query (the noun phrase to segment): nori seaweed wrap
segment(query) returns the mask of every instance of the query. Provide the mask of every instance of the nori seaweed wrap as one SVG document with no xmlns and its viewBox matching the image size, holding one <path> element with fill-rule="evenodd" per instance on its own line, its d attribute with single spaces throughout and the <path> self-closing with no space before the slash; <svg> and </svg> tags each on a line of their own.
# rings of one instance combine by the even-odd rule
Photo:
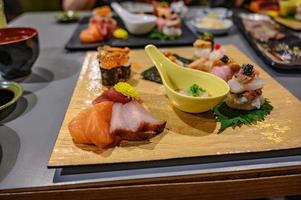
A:
<svg viewBox="0 0 301 200">
<path fill-rule="evenodd" d="M 120 66 L 111 69 L 107 69 L 103 68 L 100 67 L 101 72 L 102 84 L 106 86 L 110 86 L 114 85 L 119 82 L 121 81 L 125 81 L 130 77 L 131 71 L 131 66 Z"/>
</svg>

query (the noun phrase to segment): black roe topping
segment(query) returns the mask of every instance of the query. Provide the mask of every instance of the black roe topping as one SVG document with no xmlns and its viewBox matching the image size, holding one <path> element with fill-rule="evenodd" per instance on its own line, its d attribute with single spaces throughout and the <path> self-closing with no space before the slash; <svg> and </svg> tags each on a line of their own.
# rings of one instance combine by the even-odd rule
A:
<svg viewBox="0 0 301 200">
<path fill-rule="evenodd" d="M 247 64 L 243 66 L 243 74 L 247 76 L 251 76 L 253 73 L 253 65 L 249 64 Z"/>
<path fill-rule="evenodd" d="M 223 57 L 219 59 L 222 61 L 222 62 L 226 64 L 227 62 L 228 64 L 229 58 L 227 55 L 223 55 Z"/>
</svg>

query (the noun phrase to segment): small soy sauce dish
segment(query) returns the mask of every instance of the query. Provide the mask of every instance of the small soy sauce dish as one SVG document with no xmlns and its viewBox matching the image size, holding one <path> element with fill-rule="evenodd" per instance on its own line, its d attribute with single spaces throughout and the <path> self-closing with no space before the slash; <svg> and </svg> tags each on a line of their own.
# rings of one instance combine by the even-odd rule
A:
<svg viewBox="0 0 301 200">
<path fill-rule="evenodd" d="M 37 30 L 32 28 L 26 27 L 9 27 L 0 29 L 0 71 L 1 75 L 4 79 L 9 80 L 20 78 L 28 75 L 31 73 L 31 69 L 39 54 L 39 43 L 38 34 Z"/>
<path fill-rule="evenodd" d="M 6 117 L 15 109 L 17 101 L 19 100 L 23 93 L 23 89 L 21 85 L 15 82 L 7 81 L 2 81 L 4 82 L 0 82 L 0 121 Z"/>
</svg>

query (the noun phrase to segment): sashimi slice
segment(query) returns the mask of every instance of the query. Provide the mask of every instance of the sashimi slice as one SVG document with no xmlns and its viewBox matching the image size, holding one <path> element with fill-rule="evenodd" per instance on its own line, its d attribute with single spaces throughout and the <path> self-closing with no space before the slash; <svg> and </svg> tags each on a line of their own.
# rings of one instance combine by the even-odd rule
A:
<svg viewBox="0 0 301 200">
<path fill-rule="evenodd" d="M 236 93 L 240 93 L 249 90 L 257 90 L 263 88 L 265 81 L 259 78 L 258 77 L 251 81 L 250 83 L 244 84 L 240 82 L 234 77 L 232 79 L 228 81 L 228 83 L 230 87 L 231 92 Z"/>
<path fill-rule="evenodd" d="M 89 139 L 97 146 L 101 147 L 105 147 L 109 145 L 110 144 L 114 143 L 115 139 L 114 135 L 109 132 L 111 118 L 113 102 L 111 102 L 107 101 L 100 104 L 94 105 L 94 109 L 92 110 L 88 120 L 87 126 L 86 133 Z"/>
<path fill-rule="evenodd" d="M 116 134 L 116 135 L 121 137 L 121 139 L 126 140 L 142 140 L 147 139 L 155 135 L 161 133 L 164 129 L 167 122 L 157 119 L 144 109 L 142 105 L 135 101 L 132 101 L 126 104 L 116 103 L 113 105 L 111 122 L 110 133 Z"/>
<path fill-rule="evenodd" d="M 228 81 L 233 76 L 233 72 L 229 66 L 225 65 L 221 66 L 219 66 L 213 67 L 211 71 L 209 72 L 221 78 L 226 81 Z"/>
<path fill-rule="evenodd" d="M 68 125 L 69 131 L 75 143 L 79 143 L 88 144 L 93 144 L 99 147 L 104 148 L 116 142 L 116 138 L 114 134 L 110 134 L 109 129 L 110 129 L 110 125 L 113 103 L 114 102 L 106 101 L 101 103 L 93 105 L 93 106 L 86 109 L 81 112 L 74 118 L 72 120 Z"/>
<path fill-rule="evenodd" d="M 68 126 L 69 132 L 71 135 L 75 143 L 86 144 L 92 144 L 91 140 L 87 137 L 85 133 L 86 127 L 86 121 L 90 113 L 91 108 L 89 108 L 82 111 L 75 117 L 69 122 Z"/>
<path fill-rule="evenodd" d="M 255 78 L 254 80 L 249 83 L 245 85 L 246 90 L 255 90 L 263 88 L 263 87 L 265 83 L 265 81 L 263 79 L 259 78 Z"/>
<path fill-rule="evenodd" d="M 100 103 L 104 101 L 110 101 L 122 103 L 127 103 L 131 101 L 131 99 L 125 96 L 118 92 L 112 87 L 105 91 L 91 103 L 95 104 Z"/>
</svg>

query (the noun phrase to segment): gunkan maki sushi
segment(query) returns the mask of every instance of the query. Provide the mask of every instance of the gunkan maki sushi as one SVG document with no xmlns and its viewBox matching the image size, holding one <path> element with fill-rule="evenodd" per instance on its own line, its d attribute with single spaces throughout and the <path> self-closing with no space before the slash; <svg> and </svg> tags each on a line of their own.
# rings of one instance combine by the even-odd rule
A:
<svg viewBox="0 0 301 200">
<path fill-rule="evenodd" d="M 120 48 L 108 46 L 98 47 L 98 52 L 99 52 L 98 56 L 99 64 L 101 72 L 102 84 L 106 86 L 111 86 L 121 81 L 125 81 L 130 78 L 131 70 L 131 66 L 129 58 L 130 49 L 126 47 L 124 48 Z"/>
</svg>

